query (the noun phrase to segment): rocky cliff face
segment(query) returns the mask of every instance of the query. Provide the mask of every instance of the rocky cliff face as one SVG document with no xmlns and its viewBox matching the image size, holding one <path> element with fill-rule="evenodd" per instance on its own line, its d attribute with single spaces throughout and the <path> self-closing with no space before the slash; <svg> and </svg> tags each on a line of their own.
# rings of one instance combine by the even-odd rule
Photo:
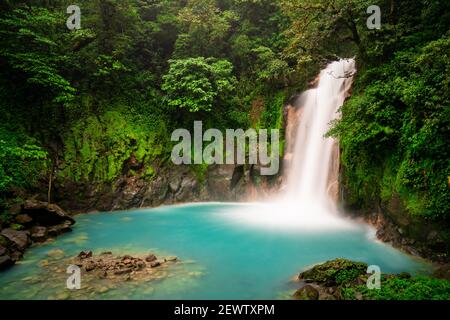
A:
<svg viewBox="0 0 450 320">
<path fill-rule="evenodd" d="M 446 223 L 441 223 L 411 215 L 398 194 L 392 194 L 390 200 L 386 202 L 373 203 L 372 208 L 357 209 L 353 208 L 345 208 L 348 213 L 355 217 L 360 218 L 376 227 L 377 231 L 377 238 L 394 246 L 412 255 L 424 257 L 440 263 L 449 263 L 450 240 L 448 231 L 450 226 Z M 342 190 L 342 199 L 344 206 L 348 192 L 345 188 L 345 186 L 341 186 Z"/>
<path fill-rule="evenodd" d="M 279 178 L 275 176 L 260 176 L 258 165 L 213 165 L 200 175 L 193 172 L 189 166 L 173 166 L 160 167 L 151 179 L 136 175 L 125 174 L 111 183 L 79 182 L 68 181 L 61 183 L 56 182 L 53 197 L 54 201 L 67 210 L 74 213 L 92 211 L 107 211 L 175 204 L 176 203 L 210 201 L 230 201 L 234 202 L 256 200 L 276 190 L 279 184 Z"/>
</svg>

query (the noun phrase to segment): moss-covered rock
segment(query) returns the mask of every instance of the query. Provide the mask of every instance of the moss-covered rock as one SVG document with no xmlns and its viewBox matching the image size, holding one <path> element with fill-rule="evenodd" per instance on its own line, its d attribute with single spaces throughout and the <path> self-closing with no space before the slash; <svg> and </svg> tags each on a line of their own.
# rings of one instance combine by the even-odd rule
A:
<svg viewBox="0 0 450 320">
<path fill-rule="evenodd" d="M 391 274 L 381 274 L 381 287 L 377 289 L 369 289 L 366 284 L 368 277 L 366 273 L 367 268 L 367 264 L 360 262 L 355 262 L 344 259 L 335 259 L 315 266 L 310 269 L 300 273 L 299 278 L 303 283 L 308 283 L 295 292 L 293 296 L 294 299 L 308 300 L 314 299 L 325 300 L 323 299 L 350 300 L 450 300 L 450 281 L 431 277 L 419 276 L 411 276 L 408 272 L 403 272 L 395 275 Z"/>
<path fill-rule="evenodd" d="M 311 285 L 307 285 L 297 290 L 294 294 L 294 298 L 300 300 L 318 300 L 319 296 L 319 291 L 312 286 Z"/>
<path fill-rule="evenodd" d="M 345 259 L 341 258 L 329 261 L 322 264 L 317 265 L 310 269 L 299 274 L 299 279 L 308 280 L 316 282 L 328 286 L 332 286 L 344 284 L 355 281 L 359 276 L 367 274 L 366 273 L 368 265 L 361 262 L 355 262 Z"/>
</svg>

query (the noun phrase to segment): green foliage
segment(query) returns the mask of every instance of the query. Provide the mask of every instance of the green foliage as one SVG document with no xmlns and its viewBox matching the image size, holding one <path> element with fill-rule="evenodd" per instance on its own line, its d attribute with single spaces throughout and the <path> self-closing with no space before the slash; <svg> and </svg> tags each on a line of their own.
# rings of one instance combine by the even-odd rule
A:
<svg viewBox="0 0 450 320">
<path fill-rule="evenodd" d="M 207 111 L 211 111 L 215 108 L 219 108 L 225 104 L 232 96 L 235 89 L 236 80 L 232 74 L 233 67 L 231 63 L 225 60 L 206 59 L 202 57 L 192 58 L 169 61 L 170 68 L 167 74 L 163 77 L 164 81 L 162 88 L 167 94 L 167 102 L 170 107 L 186 109 L 190 112 Z"/>
<path fill-rule="evenodd" d="M 300 276 L 303 279 L 309 279 L 315 282 L 327 285 L 327 286 L 340 285 L 346 284 L 352 282 L 356 279 L 361 275 L 365 275 L 367 270 L 367 264 L 359 262 L 354 262 L 343 258 L 339 258 L 315 266 L 307 271 L 301 273 Z"/>
<path fill-rule="evenodd" d="M 438 279 L 427 277 L 417 277 L 405 278 L 394 276 L 382 276 L 381 284 L 381 288 L 376 290 L 370 290 L 365 286 L 359 286 L 358 290 L 363 293 L 365 299 L 378 300 L 450 300 L 450 281 L 442 279 Z"/>
<path fill-rule="evenodd" d="M 300 279 L 308 279 L 322 286 L 325 291 L 329 286 L 341 293 L 339 299 L 350 300 L 362 299 L 365 300 L 450 300 L 450 281 L 444 279 L 440 279 L 423 276 L 412 277 L 406 272 L 395 275 L 381 274 L 380 289 L 369 289 L 366 284 L 368 277 L 366 273 L 367 269 L 367 264 L 339 258 L 318 265 L 300 274 Z"/>
<path fill-rule="evenodd" d="M 18 8 L 7 14 L 0 16 L 0 58 L 5 59 L 9 66 L 17 70 L 25 77 L 28 84 L 32 86 L 37 85 L 40 90 L 42 90 L 51 96 L 54 102 L 65 102 L 70 101 L 73 97 L 75 90 L 70 83 L 61 73 L 61 65 L 65 65 L 66 57 L 63 50 L 67 48 L 68 39 L 67 34 L 64 30 L 64 16 L 56 12 L 52 12 L 44 8 L 31 7 L 27 8 Z"/>
<path fill-rule="evenodd" d="M 0 193 L 11 191 L 13 188 L 30 187 L 37 182 L 37 179 L 46 168 L 47 164 L 47 152 L 37 145 L 35 140 L 22 133 L 11 132 L 8 128 L 1 126 L 0 129 Z"/>
<path fill-rule="evenodd" d="M 65 162 L 66 166 L 62 171 L 62 175 L 78 181 L 82 180 L 103 181 L 111 181 L 122 173 L 125 163 L 133 155 L 139 163 L 144 163 L 145 168 L 144 176 L 151 177 L 154 173 L 150 162 L 167 151 L 165 147 L 168 135 L 162 123 L 159 132 L 147 131 L 146 127 L 116 111 L 110 111 L 98 118 L 94 116 L 81 120 L 72 127 L 66 138 Z"/>
<path fill-rule="evenodd" d="M 418 49 L 398 52 L 391 63 L 365 70 L 358 78 L 354 95 L 342 108 L 343 116 L 331 132 L 339 138 L 342 146 L 342 161 L 345 171 L 344 180 L 352 195 L 350 202 L 359 205 L 367 204 L 379 198 L 387 202 L 394 193 L 399 193 L 412 214 L 435 218 L 447 219 L 450 211 L 450 195 L 448 181 L 450 169 L 448 142 L 450 117 L 448 81 L 449 62 L 450 40 L 448 35 L 435 41 L 431 41 Z"/>
</svg>

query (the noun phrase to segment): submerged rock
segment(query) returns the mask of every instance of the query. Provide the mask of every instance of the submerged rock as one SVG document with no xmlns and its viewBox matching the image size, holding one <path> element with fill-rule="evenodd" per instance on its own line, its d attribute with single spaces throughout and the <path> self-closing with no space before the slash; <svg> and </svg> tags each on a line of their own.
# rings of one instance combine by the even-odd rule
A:
<svg viewBox="0 0 450 320">
<path fill-rule="evenodd" d="M 63 250 L 59 249 L 54 249 L 47 252 L 47 256 L 51 258 L 56 260 L 61 259 L 65 256 L 65 254 Z"/>
</svg>

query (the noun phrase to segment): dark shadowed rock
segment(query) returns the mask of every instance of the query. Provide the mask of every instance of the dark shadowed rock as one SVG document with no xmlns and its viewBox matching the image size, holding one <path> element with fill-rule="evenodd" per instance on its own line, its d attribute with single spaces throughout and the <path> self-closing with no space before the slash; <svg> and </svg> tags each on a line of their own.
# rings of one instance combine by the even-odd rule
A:
<svg viewBox="0 0 450 320">
<path fill-rule="evenodd" d="M 150 262 L 152 262 L 158 259 L 157 258 L 154 254 L 149 254 L 149 255 L 145 257 L 145 261 Z"/>
<path fill-rule="evenodd" d="M 434 272 L 433 275 L 435 277 L 448 280 L 449 282 L 450 280 L 450 263 L 447 263 L 447 264 L 439 266 Z"/>
<path fill-rule="evenodd" d="M 58 206 L 54 204 L 48 204 L 47 202 L 43 202 L 35 200 L 28 200 L 24 203 L 22 213 L 28 215 L 37 223 L 41 225 L 48 226 L 52 226 L 61 224 L 69 221 L 71 225 L 75 223 L 74 219 Z"/>
<path fill-rule="evenodd" d="M 14 251 L 12 251 L 9 255 L 14 262 L 17 261 L 19 261 L 23 256 L 23 252 L 16 250 Z"/>
<path fill-rule="evenodd" d="M 5 248 L 1 246 L 0 247 L 0 256 L 1 256 L 5 255 L 7 251 L 6 248 Z"/>
<path fill-rule="evenodd" d="M 93 254 L 92 251 L 81 251 L 78 255 L 79 258 L 82 259 L 91 258 Z"/>
<path fill-rule="evenodd" d="M 69 227 L 73 224 L 69 221 L 67 221 L 63 223 L 58 225 L 52 226 L 48 228 L 48 235 L 52 237 L 55 237 L 61 234 L 72 231 L 71 227 Z"/>
<path fill-rule="evenodd" d="M 0 270 L 2 270 L 7 268 L 15 264 L 14 263 L 14 262 L 9 256 L 5 255 L 7 256 L 0 256 Z"/>
<path fill-rule="evenodd" d="M 1 234 L 16 245 L 19 250 L 23 251 L 30 244 L 29 237 L 29 232 L 27 231 L 19 231 L 12 229 L 8 228 L 10 229 L 6 229 L 2 230 Z"/>
</svg>

